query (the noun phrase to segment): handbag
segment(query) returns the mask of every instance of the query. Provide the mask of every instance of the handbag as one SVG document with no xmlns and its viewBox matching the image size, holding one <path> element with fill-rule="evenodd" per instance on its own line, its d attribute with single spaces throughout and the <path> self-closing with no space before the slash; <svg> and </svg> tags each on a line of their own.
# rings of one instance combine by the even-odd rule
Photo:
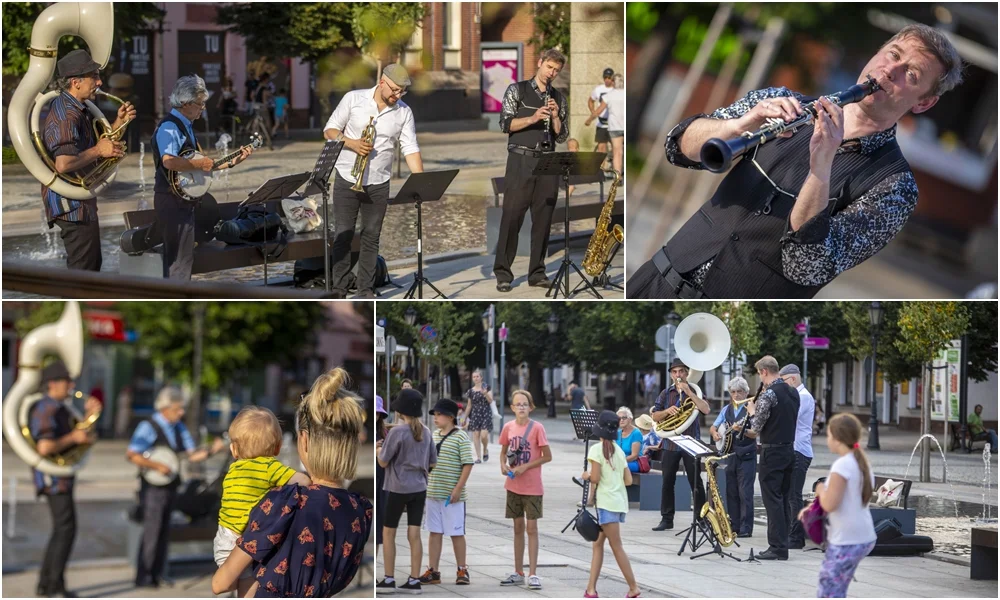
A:
<svg viewBox="0 0 1000 600">
<path fill-rule="evenodd" d="M 638 459 L 638 473 L 647 473 L 651 470 L 650 460 L 647 455 L 641 455 Z"/>
<path fill-rule="evenodd" d="M 880 507 L 887 507 L 898 506 L 900 501 L 904 485 L 904 481 L 895 481 L 889 478 L 877 491 L 875 495 L 875 504 Z"/>
<path fill-rule="evenodd" d="M 322 223 L 322 218 L 317 211 L 317 203 L 315 199 L 300 196 L 285 198 L 281 200 L 282 209 L 287 217 L 289 226 L 294 232 L 299 233 L 309 232 L 319 228 Z"/>
<path fill-rule="evenodd" d="M 821 545 L 825 539 L 826 514 L 821 505 L 818 498 L 814 499 L 800 519 L 802 523 L 804 531 L 812 541 L 819 545 Z"/>
</svg>

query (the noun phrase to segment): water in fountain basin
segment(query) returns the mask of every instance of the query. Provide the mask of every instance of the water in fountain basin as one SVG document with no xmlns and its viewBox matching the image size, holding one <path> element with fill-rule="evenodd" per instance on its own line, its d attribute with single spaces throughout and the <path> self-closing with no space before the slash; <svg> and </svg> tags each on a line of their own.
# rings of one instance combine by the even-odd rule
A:
<svg viewBox="0 0 1000 600">
<path fill-rule="evenodd" d="M 950 478 L 947 475 L 947 463 L 945 455 L 941 446 L 937 439 L 931 434 L 923 434 L 917 441 L 911 453 L 903 479 L 908 479 L 908 473 L 914 454 L 925 438 L 932 440 L 937 447 L 942 458 L 944 469 L 945 478 L 951 489 L 955 510 L 955 517 L 959 520 L 958 507 L 958 503 L 954 488 Z"/>
<path fill-rule="evenodd" d="M 149 208 L 145 193 L 146 189 L 146 184 L 144 168 L 144 142 L 140 142 L 139 151 L 139 177 L 140 181 L 139 185 L 140 195 L 140 199 L 138 203 L 138 210 L 147 210 Z"/>
<path fill-rule="evenodd" d="M 61 252 L 57 240 L 58 235 L 56 229 L 49 227 L 44 207 L 41 210 L 41 235 L 44 242 L 42 249 L 33 251 L 29 254 L 28 259 L 33 261 L 38 260 L 46 260 L 60 258 Z"/>
</svg>

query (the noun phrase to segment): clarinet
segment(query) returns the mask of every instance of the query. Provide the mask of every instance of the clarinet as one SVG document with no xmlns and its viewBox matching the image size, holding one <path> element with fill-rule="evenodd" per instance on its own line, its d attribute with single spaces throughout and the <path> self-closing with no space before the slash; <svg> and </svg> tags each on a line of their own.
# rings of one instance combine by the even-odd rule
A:
<svg viewBox="0 0 1000 600">
<path fill-rule="evenodd" d="M 541 151 L 550 151 L 554 149 L 554 144 L 551 131 L 551 117 L 545 117 L 543 136 L 540 146 Z M 547 106 L 550 98 L 548 87 L 547 87 L 542 99 L 543 103 L 543 106 Z"/>
<path fill-rule="evenodd" d="M 750 423 L 750 415 L 749 408 L 747 408 L 745 416 L 741 424 L 741 429 L 737 435 L 737 439 L 741 441 L 745 439 L 746 431 Z M 764 386 L 763 382 L 761 382 L 758 389 L 756 394 L 750 399 L 752 400 L 758 398 L 763 390 Z"/>
</svg>

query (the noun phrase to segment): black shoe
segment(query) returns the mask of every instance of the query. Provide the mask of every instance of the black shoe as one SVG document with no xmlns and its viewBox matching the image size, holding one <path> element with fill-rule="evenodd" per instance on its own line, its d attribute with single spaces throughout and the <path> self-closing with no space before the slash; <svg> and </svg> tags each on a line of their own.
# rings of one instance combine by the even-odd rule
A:
<svg viewBox="0 0 1000 600">
<path fill-rule="evenodd" d="M 544 278 L 533 280 L 529 280 L 528 285 L 532 287 L 549 287 L 551 284 L 551 280 L 546 277 L 542 277 Z"/>
<path fill-rule="evenodd" d="M 376 583 L 376 593 L 386 594 L 390 594 L 395 593 L 396 589 L 395 581 L 388 582 L 384 579 Z"/>
<path fill-rule="evenodd" d="M 784 561 L 788 560 L 787 552 L 783 555 L 776 552 L 770 548 L 756 555 L 756 558 L 760 560 L 779 560 Z"/>
<path fill-rule="evenodd" d="M 136 581 L 134 586 L 137 588 L 149 588 L 154 589 L 159 588 L 160 584 L 156 581 L 146 581 L 142 582 Z"/>
<path fill-rule="evenodd" d="M 788 549 L 793 550 L 799 550 L 804 549 L 805 545 L 804 541 L 797 541 L 795 542 L 791 542 L 788 547 Z"/>
<path fill-rule="evenodd" d="M 752 537 L 752 533 L 739 533 L 737 537 L 740 538 L 748 538 Z"/>
<path fill-rule="evenodd" d="M 375 299 L 377 296 L 374 290 L 368 289 L 369 290 L 358 291 L 352 299 Z"/>
<path fill-rule="evenodd" d="M 513 286 L 508 282 L 498 282 L 496 287 L 498 292 L 506 293 L 511 291 Z"/>
<path fill-rule="evenodd" d="M 654 531 L 660 531 L 669 530 L 673 529 L 673 523 L 664 518 L 665 519 L 661 519 L 660 523 L 656 526 L 651 529 Z"/>
<path fill-rule="evenodd" d="M 422 594 L 421 586 L 421 582 L 417 579 L 409 579 L 405 584 L 401 585 L 396 588 L 398 592 L 414 594 Z"/>
</svg>

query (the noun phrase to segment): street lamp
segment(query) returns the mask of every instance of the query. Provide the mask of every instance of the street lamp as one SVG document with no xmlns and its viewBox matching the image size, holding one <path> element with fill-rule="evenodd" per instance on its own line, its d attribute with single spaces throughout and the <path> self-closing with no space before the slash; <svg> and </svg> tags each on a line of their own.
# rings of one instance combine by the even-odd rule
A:
<svg viewBox="0 0 1000 600">
<path fill-rule="evenodd" d="M 879 332 L 881 327 L 885 311 L 884 307 L 877 300 L 870 304 L 869 311 L 872 338 L 871 385 L 871 412 L 869 424 L 869 438 L 867 448 L 870 450 L 879 450 L 880 446 L 879 442 L 878 421 L 876 397 L 877 365 L 877 348 Z"/>
<path fill-rule="evenodd" d="M 552 311 L 547 321 L 547 325 L 550 336 L 550 397 L 547 414 L 549 418 L 556 418 L 556 401 L 554 381 L 555 343 L 555 336 L 558 330 L 559 322 L 559 317 Z"/>
<path fill-rule="evenodd" d="M 487 385 L 492 391 L 493 385 L 493 374 L 494 342 L 492 329 L 494 325 L 493 314 L 494 307 L 491 305 L 482 313 L 481 318 L 483 329 L 486 335 L 486 379 Z"/>
<path fill-rule="evenodd" d="M 667 353 L 666 360 L 663 383 L 663 389 L 666 390 L 670 387 L 670 364 L 673 359 L 673 339 L 676 328 L 682 319 L 678 313 L 671 311 L 666 317 L 666 323 L 669 329 L 666 352 Z"/>
<path fill-rule="evenodd" d="M 413 327 L 415 324 L 417 316 L 417 311 L 411 306 L 405 311 L 404 316 L 405 321 L 409 327 Z"/>
</svg>

